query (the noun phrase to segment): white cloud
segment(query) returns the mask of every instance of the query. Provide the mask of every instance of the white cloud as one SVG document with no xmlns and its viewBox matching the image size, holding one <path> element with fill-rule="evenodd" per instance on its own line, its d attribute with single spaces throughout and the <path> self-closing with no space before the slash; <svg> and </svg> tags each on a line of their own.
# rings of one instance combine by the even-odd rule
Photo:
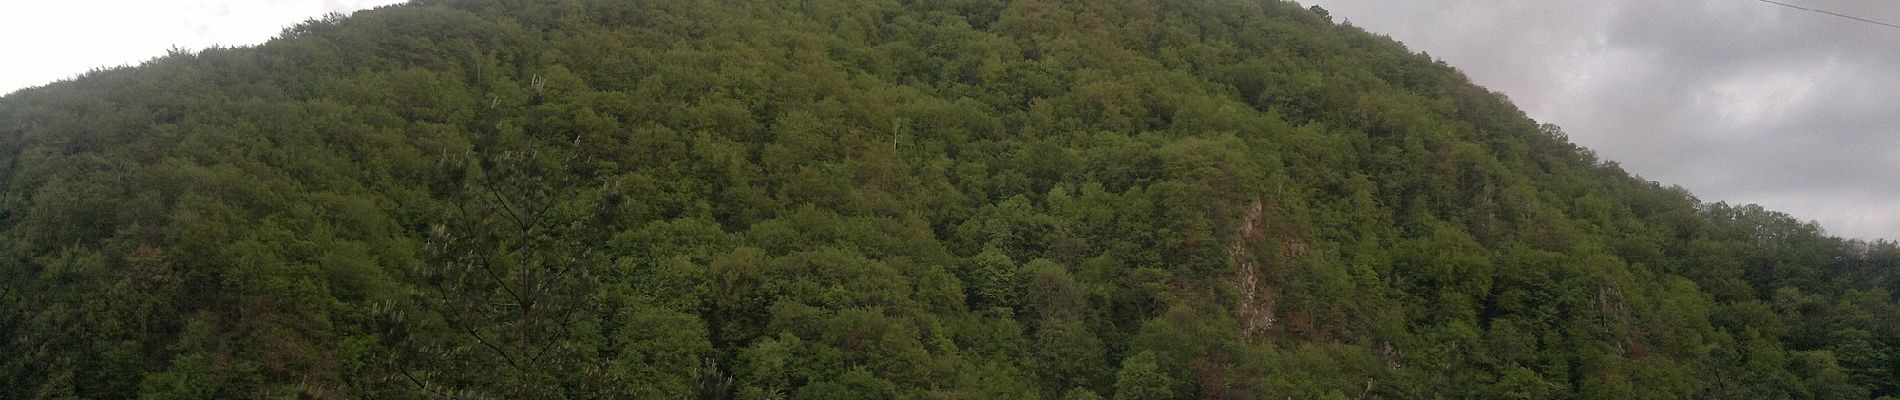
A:
<svg viewBox="0 0 1900 400">
<path fill-rule="evenodd" d="M 215 46 L 239 46 L 259 44 L 277 35 L 285 27 L 331 12 L 346 12 L 403 2 L 399 0 L 23 0 L 0 2 L 0 54 L 7 60 L 0 63 L 0 94 L 69 78 L 92 69 L 134 65 L 161 55 L 173 47 L 194 50 Z"/>
<path fill-rule="evenodd" d="M 1758 204 L 1805 219 L 1814 219 L 1834 233 L 1852 238 L 1900 238 L 1900 159 L 1887 149 L 1900 148 L 1900 78 L 1892 73 L 1900 70 L 1900 30 L 1752 1 L 1706 0 L 1651 1 L 1647 0 L 1553 1 L 1511 0 L 1301 0 L 1321 6 L 1369 31 L 1385 33 L 1466 72 L 1477 83 L 1505 93 L 1532 117 L 1564 126 L 1570 138 L 1643 177 L 1686 187 L 1703 200 Z M 1821 9 L 1887 21 L 1900 21 L 1900 1 L 1786 0 Z"/>
</svg>

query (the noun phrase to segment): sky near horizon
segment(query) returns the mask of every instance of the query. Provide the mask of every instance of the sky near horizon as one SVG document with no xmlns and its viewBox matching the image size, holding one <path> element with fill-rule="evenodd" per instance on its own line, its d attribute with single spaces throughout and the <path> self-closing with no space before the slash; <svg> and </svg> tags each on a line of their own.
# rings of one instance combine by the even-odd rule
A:
<svg viewBox="0 0 1900 400">
<path fill-rule="evenodd" d="M 1833 235 L 1867 239 L 1900 239 L 1900 29 L 1784 7 L 1757 0 L 1404 0 L 1303 0 L 1329 9 L 1334 18 L 1404 42 L 1415 51 L 1424 51 L 1469 74 L 1476 83 L 1506 94 L 1533 118 L 1562 126 L 1572 140 L 1644 178 L 1687 188 L 1705 202 L 1757 203 L 1804 220 L 1816 220 Z M 332 12 L 344 13 L 398 3 L 403 0 L 62 0 L 0 1 L 0 95 L 69 78 L 94 69 L 136 65 L 176 48 L 195 51 L 212 46 L 242 46 L 262 43 L 291 25 Z M 1900 25 L 1900 1 L 1826 0 L 1777 0 L 1785 3 Z"/>
<path fill-rule="evenodd" d="M 281 33 L 283 28 L 333 12 L 346 13 L 400 2 L 404 0 L 78 0 L 32 1 L 0 1 L 0 53 L 6 56 L 0 63 L 0 95 L 71 78 L 91 70 L 135 65 L 165 54 L 173 48 L 195 51 L 214 46 L 230 47 L 259 44 Z"/>
<path fill-rule="evenodd" d="M 1400 41 L 1464 71 L 1475 83 L 1506 94 L 1533 119 L 1562 126 L 1570 139 L 1648 180 L 1684 187 L 1706 202 L 1753 203 L 1806 220 L 1815 220 L 1832 235 L 1865 239 L 1900 239 L 1900 29 L 1756 0 L 1301 0 L 1301 4 L 1325 7 L 1335 19 Z M 1774 0 L 1781 3 L 1900 26 L 1900 1 L 1828 0 Z"/>
</svg>

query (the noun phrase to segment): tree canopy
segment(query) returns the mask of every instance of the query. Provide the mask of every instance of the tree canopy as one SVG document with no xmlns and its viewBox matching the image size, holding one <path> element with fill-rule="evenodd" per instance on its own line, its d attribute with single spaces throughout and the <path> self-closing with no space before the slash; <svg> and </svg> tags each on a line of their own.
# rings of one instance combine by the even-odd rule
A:
<svg viewBox="0 0 1900 400">
<path fill-rule="evenodd" d="M 1900 395 L 1899 246 L 1830 237 L 1817 225 L 1759 207 L 1713 203 L 1625 172 L 1441 62 L 1297 4 L 1272 0 L 417 0 L 408 4 L 303 22 L 262 46 L 184 52 L 0 97 L 0 399 L 382 398 L 919 399 L 1864 398 Z"/>
</svg>

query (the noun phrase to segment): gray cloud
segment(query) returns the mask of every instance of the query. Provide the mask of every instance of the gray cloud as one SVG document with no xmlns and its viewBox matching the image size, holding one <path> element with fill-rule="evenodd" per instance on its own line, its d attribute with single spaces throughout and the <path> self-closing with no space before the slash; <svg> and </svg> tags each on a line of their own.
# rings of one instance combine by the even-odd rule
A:
<svg viewBox="0 0 1900 400">
<path fill-rule="evenodd" d="M 1900 239 L 1900 30 L 1747 0 L 1610 0 L 1586 1 L 1472 0 L 1304 0 L 1369 31 L 1385 34 L 1460 68 L 1481 85 L 1506 93 L 1534 118 L 1564 126 L 1571 139 L 1645 178 L 1686 187 L 1705 201 L 1756 203 L 1821 223 L 1830 233 L 1847 237 Z M 1900 1 L 1786 0 L 1791 3 L 1887 22 L 1900 22 Z"/>
</svg>

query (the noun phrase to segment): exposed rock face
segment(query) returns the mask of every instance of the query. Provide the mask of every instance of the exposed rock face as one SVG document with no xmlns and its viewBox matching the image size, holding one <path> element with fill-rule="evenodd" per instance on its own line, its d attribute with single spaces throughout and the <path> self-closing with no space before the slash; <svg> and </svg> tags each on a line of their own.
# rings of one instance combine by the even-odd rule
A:
<svg viewBox="0 0 1900 400">
<path fill-rule="evenodd" d="M 1272 328 L 1276 322 L 1275 309 L 1275 294 L 1263 282 L 1261 274 L 1261 266 L 1256 257 L 1249 249 L 1249 242 L 1261 242 L 1264 238 L 1260 225 L 1265 213 L 1265 202 L 1259 199 L 1252 201 L 1245 214 L 1237 224 L 1238 234 L 1230 246 L 1229 254 L 1236 264 L 1236 282 L 1241 294 L 1240 314 L 1242 318 L 1243 331 L 1250 337 L 1259 332 Z"/>
</svg>

